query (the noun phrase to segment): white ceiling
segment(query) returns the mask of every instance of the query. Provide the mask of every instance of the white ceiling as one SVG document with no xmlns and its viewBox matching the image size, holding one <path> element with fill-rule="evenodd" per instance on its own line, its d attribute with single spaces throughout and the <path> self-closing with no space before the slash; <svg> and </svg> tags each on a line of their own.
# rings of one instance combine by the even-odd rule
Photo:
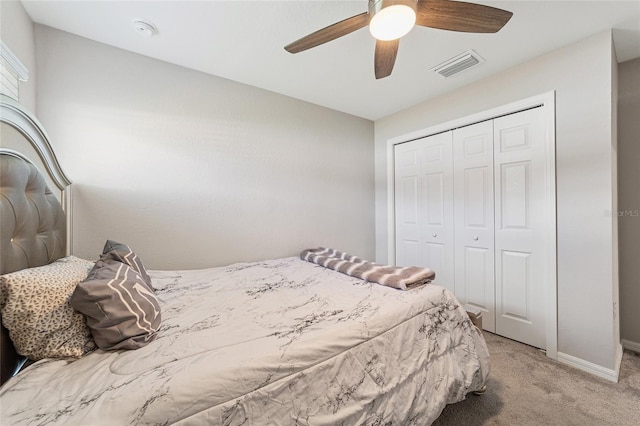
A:
<svg viewBox="0 0 640 426">
<path fill-rule="evenodd" d="M 367 10 L 367 1 L 321 1 L 299 0 L 277 1 L 22 1 L 33 21 L 127 50 L 369 119 L 374 120 L 485 77 L 547 52 L 612 28 L 619 63 L 640 56 L 640 1 L 476 1 L 484 4 L 512 11 L 515 15 L 498 34 L 467 34 L 417 27 L 402 39 L 394 71 L 389 78 L 375 80 L 373 69 L 374 40 L 366 28 L 318 47 L 293 55 L 282 49 L 285 45 L 315 30 Z M 428 70 L 452 57 L 472 48 L 487 60 L 483 63 L 448 80 Z M 133 29 L 131 23 L 134 18 L 149 20 L 157 26 L 158 34 L 151 38 L 144 38 Z M 576 72 L 589 72 L 581 69 L 576 63 Z"/>
</svg>

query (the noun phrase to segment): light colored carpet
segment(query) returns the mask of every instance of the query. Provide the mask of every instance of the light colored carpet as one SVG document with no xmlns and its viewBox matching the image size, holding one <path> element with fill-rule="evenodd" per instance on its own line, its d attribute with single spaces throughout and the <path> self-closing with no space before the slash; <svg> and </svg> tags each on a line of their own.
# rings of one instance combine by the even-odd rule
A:
<svg viewBox="0 0 640 426">
<path fill-rule="evenodd" d="M 479 397 L 470 393 L 465 401 L 447 406 L 433 425 L 437 426 L 454 425 L 458 426 L 495 425 L 524 426 L 528 425 L 597 426 L 605 425 L 628 426 L 640 426 L 640 355 L 625 350 L 620 373 L 620 380 L 617 384 L 551 360 L 541 350 L 486 332 L 485 337 L 490 351 L 491 369 L 487 392 Z"/>
</svg>

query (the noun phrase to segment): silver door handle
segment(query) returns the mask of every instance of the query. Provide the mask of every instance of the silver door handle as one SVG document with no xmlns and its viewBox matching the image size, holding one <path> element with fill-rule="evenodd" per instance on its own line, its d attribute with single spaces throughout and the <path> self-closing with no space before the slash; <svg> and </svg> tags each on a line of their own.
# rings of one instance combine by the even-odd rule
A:
<svg viewBox="0 0 640 426">
<path fill-rule="evenodd" d="M 479 237 L 478 236 L 474 236 L 473 239 L 474 241 L 478 241 L 479 239 Z"/>
<path fill-rule="evenodd" d="M 431 235 L 434 237 L 434 238 L 438 236 L 438 235 L 439 234 L 435 233 Z"/>
</svg>

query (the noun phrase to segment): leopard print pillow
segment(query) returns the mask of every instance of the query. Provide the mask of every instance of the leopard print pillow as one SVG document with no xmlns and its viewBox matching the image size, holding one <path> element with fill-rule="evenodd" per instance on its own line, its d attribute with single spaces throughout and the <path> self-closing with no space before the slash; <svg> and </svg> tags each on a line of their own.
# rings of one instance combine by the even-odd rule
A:
<svg viewBox="0 0 640 426">
<path fill-rule="evenodd" d="M 69 255 L 48 265 L 23 270 L 0 276 L 0 306 L 3 324 L 9 331 L 10 337 L 18 353 L 31 359 L 79 357 L 96 348 L 89 329 L 82 314 L 74 310 L 69 303 L 71 295 L 78 284 L 86 278 L 95 263 Z"/>
</svg>

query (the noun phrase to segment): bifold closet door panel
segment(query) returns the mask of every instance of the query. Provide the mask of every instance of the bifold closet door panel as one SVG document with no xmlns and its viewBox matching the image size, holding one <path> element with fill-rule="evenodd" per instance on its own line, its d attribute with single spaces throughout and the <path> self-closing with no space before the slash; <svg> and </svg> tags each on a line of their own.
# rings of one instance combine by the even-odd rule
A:
<svg viewBox="0 0 640 426">
<path fill-rule="evenodd" d="M 546 348 L 546 310 L 544 287 L 536 277 L 545 277 L 548 263 L 545 216 L 549 208 L 545 191 L 547 178 L 545 168 L 545 134 L 544 113 L 541 107 L 494 119 L 495 213 L 496 220 L 495 241 L 496 309 L 496 333 L 541 348 Z"/>
<path fill-rule="evenodd" d="M 422 154 L 421 141 L 412 141 L 395 146 L 395 203 L 396 265 L 402 266 L 419 265 L 421 257 L 420 242 L 422 221 L 420 209 L 421 201 L 420 186 L 420 166 Z"/>
<path fill-rule="evenodd" d="M 424 138 L 422 172 L 421 176 L 422 192 L 423 196 L 421 208 L 424 224 L 422 228 L 422 265 L 429 267 L 436 272 L 435 284 L 441 285 L 454 292 L 454 251 L 453 184 L 452 131 L 444 133 Z"/>
<path fill-rule="evenodd" d="M 494 134 L 492 120 L 453 130 L 454 197 L 455 261 L 455 295 L 462 303 L 475 306 L 483 312 L 483 326 L 487 331 L 494 332 L 495 328 L 494 238 L 494 170 L 493 159 L 494 145 L 493 140 Z"/>
<path fill-rule="evenodd" d="M 454 245 L 452 132 L 446 132 L 396 146 L 395 150 L 396 236 L 396 264 L 402 266 L 416 265 L 432 268 L 436 273 L 435 283 L 454 291 Z"/>
</svg>

